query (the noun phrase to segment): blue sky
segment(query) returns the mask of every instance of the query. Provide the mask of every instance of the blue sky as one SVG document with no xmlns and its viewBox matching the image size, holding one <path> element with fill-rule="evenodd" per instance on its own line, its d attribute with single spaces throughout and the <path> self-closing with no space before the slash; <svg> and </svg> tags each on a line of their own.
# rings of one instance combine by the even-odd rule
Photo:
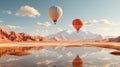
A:
<svg viewBox="0 0 120 67">
<path fill-rule="evenodd" d="M 103 34 L 101 35 L 115 36 L 119 36 L 120 34 L 120 18 L 120 0 L 23 0 L 25 1 L 17 0 L 9 0 L 11 1 L 5 0 L 0 0 L 0 26 L 3 27 L 7 29 L 13 30 L 19 32 L 24 32 L 35 35 L 42 35 L 44 36 L 62 31 L 67 29 L 75 31 L 73 27 L 71 25 L 73 19 L 78 18 L 82 19 L 84 22 L 84 26 L 80 29 L 82 30 L 89 31 L 94 33 Z M 59 20 L 55 26 L 48 16 L 48 11 L 49 7 L 54 6 L 52 5 L 56 5 L 61 7 L 63 11 L 63 15 L 62 16 Z M 20 10 L 21 6 L 22 7 L 26 10 L 25 6 L 26 6 L 29 8 L 33 8 L 33 14 L 29 15 L 24 15 L 24 13 L 22 14 L 16 15 Z M 45 27 L 36 25 L 36 23 L 42 23 L 44 26 Z M 45 25 L 46 23 L 47 25 L 47 26 Z M 32 9 L 31 10 L 32 12 Z"/>
</svg>

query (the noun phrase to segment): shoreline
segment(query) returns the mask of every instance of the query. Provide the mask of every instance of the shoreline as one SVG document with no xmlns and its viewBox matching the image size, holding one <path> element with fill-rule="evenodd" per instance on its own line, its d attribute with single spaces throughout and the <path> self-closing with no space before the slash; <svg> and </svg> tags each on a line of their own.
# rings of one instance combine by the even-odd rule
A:
<svg viewBox="0 0 120 67">
<path fill-rule="evenodd" d="M 11 43 L 0 43 L 0 47 L 23 47 L 36 46 L 40 46 L 47 47 L 45 46 L 49 47 L 53 47 L 53 46 L 57 47 L 61 46 L 66 47 L 97 47 L 106 48 L 120 50 L 120 43 L 118 42 L 13 42 Z"/>
</svg>

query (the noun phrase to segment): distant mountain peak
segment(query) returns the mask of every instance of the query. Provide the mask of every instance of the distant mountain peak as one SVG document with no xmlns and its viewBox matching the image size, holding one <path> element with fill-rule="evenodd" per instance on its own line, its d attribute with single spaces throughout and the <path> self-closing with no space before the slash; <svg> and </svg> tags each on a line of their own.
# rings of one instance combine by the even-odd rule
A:
<svg viewBox="0 0 120 67">
<path fill-rule="evenodd" d="M 93 33 L 88 31 L 84 31 L 80 30 L 79 32 L 68 30 L 63 30 L 65 31 L 58 32 L 58 33 L 47 36 L 47 38 L 51 38 L 49 39 L 54 38 L 52 39 L 57 38 L 59 42 L 59 40 L 65 41 L 63 40 L 67 41 L 65 40 L 70 41 L 91 41 L 102 40 L 103 38 L 103 36 L 99 34 Z"/>
</svg>

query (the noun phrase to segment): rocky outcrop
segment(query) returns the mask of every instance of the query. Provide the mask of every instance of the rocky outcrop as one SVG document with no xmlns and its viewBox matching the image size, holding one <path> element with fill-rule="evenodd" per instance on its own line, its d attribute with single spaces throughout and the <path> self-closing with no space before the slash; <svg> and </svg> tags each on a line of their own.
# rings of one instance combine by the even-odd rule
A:
<svg viewBox="0 0 120 67">
<path fill-rule="evenodd" d="M 47 41 L 51 41 L 49 39 L 39 36 L 32 36 L 23 32 L 24 33 L 17 33 L 13 31 L 9 31 L 2 28 L 0 28 L 0 42 L 34 42 Z"/>
<path fill-rule="evenodd" d="M 119 36 L 115 38 L 109 38 L 101 40 L 101 42 L 120 42 L 120 36 Z"/>
<path fill-rule="evenodd" d="M 109 38 L 109 40 L 107 41 L 112 42 L 120 42 L 120 36 L 116 37 L 118 38 Z"/>
</svg>

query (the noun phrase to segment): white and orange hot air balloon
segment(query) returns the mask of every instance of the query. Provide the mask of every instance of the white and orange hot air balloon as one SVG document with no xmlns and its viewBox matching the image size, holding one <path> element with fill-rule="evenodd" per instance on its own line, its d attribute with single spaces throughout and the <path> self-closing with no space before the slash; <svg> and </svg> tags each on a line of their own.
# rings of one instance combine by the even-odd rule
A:
<svg viewBox="0 0 120 67">
<path fill-rule="evenodd" d="M 80 19 L 74 19 L 72 23 L 73 27 L 77 30 L 78 33 L 80 29 L 83 25 L 83 21 Z"/>
<path fill-rule="evenodd" d="M 62 16 L 63 12 L 61 7 L 57 6 L 53 6 L 51 7 L 50 7 L 48 11 L 48 15 L 50 18 L 54 23 L 55 25 L 57 23 L 58 19 Z"/>
</svg>

